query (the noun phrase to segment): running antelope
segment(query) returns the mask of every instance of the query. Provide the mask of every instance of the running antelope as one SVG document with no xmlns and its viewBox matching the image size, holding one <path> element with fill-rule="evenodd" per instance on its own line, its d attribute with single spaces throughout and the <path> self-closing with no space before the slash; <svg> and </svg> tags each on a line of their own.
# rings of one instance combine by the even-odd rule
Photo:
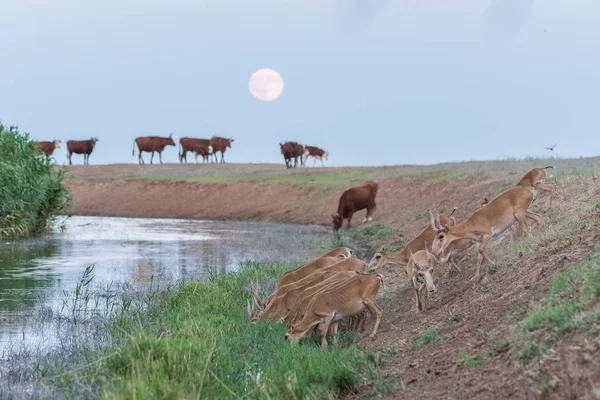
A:
<svg viewBox="0 0 600 400">
<path fill-rule="evenodd" d="M 451 244 L 462 239 L 469 239 L 475 242 L 477 253 L 477 262 L 476 275 L 470 280 L 477 280 L 480 276 L 480 268 L 484 260 L 489 258 L 485 253 L 485 249 L 490 240 L 512 226 L 517 221 L 522 229 L 522 236 L 528 232 L 526 221 L 527 217 L 535 220 L 539 227 L 541 223 L 541 218 L 538 214 L 528 211 L 533 201 L 535 188 L 531 187 L 517 186 L 504 192 L 492 200 L 485 206 L 476 211 L 466 220 L 454 226 L 442 225 L 438 216 L 435 220 L 437 239 L 433 242 L 432 251 L 438 257 L 448 251 Z"/>
<path fill-rule="evenodd" d="M 303 319 L 285 334 L 285 338 L 295 344 L 314 327 L 322 323 L 321 334 L 322 338 L 321 345 L 324 350 L 328 345 L 326 336 L 331 324 L 345 318 L 360 314 L 367 308 L 376 318 L 369 335 L 373 338 L 377 331 L 382 315 L 382 310 L 376 303 L 375 299 L 382 282 L 382 275 L 361 274 L 330 290 L 325 291 L 315 296 L 309 305 Z"/>
<path fill-rule="evenodd" d="M 535 168 L 528 172 L 519 182 L 516 186 L 532 187 L 535 189 L 534 196 L 535 197 L 538 190 L 550 192 L 549 203 L 551 206 L 554 195 L 554 186 L 550 184 L 545 184 L 546 178 L 551 178 L 553 175 L 547 176 L 547 169 L 551 169 L 555 167 L 552 166 L 547 166 L 543 168 Z"/>
<path fill-rule="evenodd" d="M 437 236 L 432 227 L 429 223 L 418 236 L 408 243 L 406 247 L 401 252 L 395 253 L 389 253 L 384 245 L 372 258 L 369 263 L 369 271 L 371 272 L 377 270 L 378 268 L 388 264 L 395 265 L 400 265 L 404 266 L 408 264 L 411 252 L 417 252 L 425 249 L 427 242 L 430 246 L 434 241 Z M 439 217 L 443 224 L 451 226 L 456 225 L 456 221 L 453 215 L 457 208 L 455 207 L 452 211 L 449 216 L 441 216 Z"/>
<path fill-rule="evenodd" d="M 423 311 L 427 305 L 428 301 L 428 293 L 437 291 L 434 281 L 434 266 L 437 262 L 436 258 L 426 249 L 413 254 L 411 252 L 411 258 L 407 266 L 407 272 L 410 278 L 415 294 L 415 299 L 418 312 Z"/>
</svg>

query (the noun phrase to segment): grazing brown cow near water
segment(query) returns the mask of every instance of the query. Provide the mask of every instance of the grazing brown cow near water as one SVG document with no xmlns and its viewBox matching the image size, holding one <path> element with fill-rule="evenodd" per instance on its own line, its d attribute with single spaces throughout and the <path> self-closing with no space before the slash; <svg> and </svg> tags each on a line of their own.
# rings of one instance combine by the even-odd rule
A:
<svg viewBox="0 0 600 400">
<path fill-rule="evenodd" d="M 89 165 L 89 157 L 93 150 L 98 139 L 93 137 L 89 140 L 69 140 L 67 143 L 67 154 L 69 165 L 73 165 L 71 159 L 73 153 L 78 154 L 84 154 L 84 165 Z"/>
<path fill-rule="evenodd" d="M 176 146 L 171 134 L 169 137 L 148 136 L 144 137 L 138 137 L 135 139 L 133 148 L 132 152 L 132 156 L 135 155 L 135 145 L 137 145 L 139 152 L 138 160 L 140 165 L 145 163 L 142 157 L 142 152 L 152 152 L 150 163 L 151 165 L 153 162 L 153 157 L 155 152 L 158 152 L 159 156 L 160 163 L 162 164 L 161 154 L 165 147 L 168 145 Z"/>
<path fill-rule="evenodd" d="M 202 139 L 196 138 L 184 137 L 179 140 L 180 153 L 179 154 L 180 162 L 183 163 L 184 159 L 187 164 L 187 152 L 189 151 L 194 152 L 194 146 L 203 146 L 207 149 L 210 144 L 210 139 Z"/>
<path fill-rule="evenodd" d="M 60 145 L 61 141 L 59 140 L 55 140 L 53 141 L 42 141 L 36 142 L 36 145 L 39 152 L 45 155 L 47 159 L 51 156 L 52 156 L 54 151 L 56 148 L 60 148 Z"/>
<path fill-rule="evenodd" d="M 344 191 L 340 198 L 337 213 L 332 214 L 334 232 L 339 230 L 343 224 L 343 220 L 347 218 L 347 228 L 350 228 L 352 216 L 355 212 L 367 208 L 367 213 L 363 221 L 363 223 L 372 221 L 372 215 L 376 208 L 376 201 L 375 203 L 378 187 L 378 183 L 372 181 L 368 181 L 360 185 Z"/>
<path fill-rule="evenodd" d="M 300 161 L 302 166 L 304 163 L 303 158 L 304 150 L 303 146 L 297 142 L 290 142 L 280 143 L 281 154 L 283 155 L 286 164 L 286 168 L 292 168 L 292 158 L 294 162 L 293 168 L 297 167 L 298 157 L 300 157 Z"/>
<path fill-rule="evenodd" d="M 304 164 L 306 164 L 306 162 L 309 156 L 313 157 L 313 167 L 315 164 L 317 159 L 320 159 L 323 166 L 324 166 L 324 164 L 323 159 L 327 160 L 328 158 L 328 152 L 318 147 L 312 146 L 305 146 L 305 150 L 303 155 L 304 159 Z"/>
<path fill-rule="evenodd" d="M 224 158 L 224 153 L 227 148 L 231 148 L 231 143 L 235 140 L 232 138 L 226 138 L 214 136 L 210 140 L 211 147 L 212 145 L 215 162 L 217 161 L 217 152 L 221 152 L 221 163 L 225 163 Z"/>
</svg>

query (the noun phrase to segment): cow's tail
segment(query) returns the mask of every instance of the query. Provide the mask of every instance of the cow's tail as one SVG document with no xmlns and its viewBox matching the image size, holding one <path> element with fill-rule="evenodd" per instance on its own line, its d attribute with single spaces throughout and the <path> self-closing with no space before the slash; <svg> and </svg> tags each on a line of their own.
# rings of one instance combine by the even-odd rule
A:
<svg viewBox="0 0 600 400">
<path fill-rule="evenodd" d="M 135 148 L 136 140 L 134 139 L 133 143 L 132 156 L 136 155 L 135 154 Z"/>
</svg>

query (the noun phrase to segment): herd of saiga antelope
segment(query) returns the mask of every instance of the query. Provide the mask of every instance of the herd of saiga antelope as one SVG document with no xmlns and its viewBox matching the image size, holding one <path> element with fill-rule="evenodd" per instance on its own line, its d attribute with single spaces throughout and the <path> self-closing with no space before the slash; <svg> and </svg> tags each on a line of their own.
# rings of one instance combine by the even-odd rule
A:
<svg viewBox="0 0 600 400">
<path fill-rule="evenodd" d="M 347 328 L 372 337 L 376 334 L 382 315 L 382 310 L 376 302 L 376 296 L 383 282 L 382 275 L 372 273 L 385 264 L 406 265 L 406 273 L 413 286 L 418 313 L 424 309 L 428 300 L 428 292 L 436 292 L 435 275 L 445 277 L 447 273 L 446 265 L 449 260 L 461 272 L 451 257 L 475 245 L 477 257 L 476 273 L 471 280 L 479 280 L 480 268 L 486 256 L 485 249 L 492 238 L 505 232 L 517 221 L 520 226 L 522 236 L 529 232 L 526 219 L 532 219 L 540 229 L 542 221 L 540 215 L 528 210 L 540 190 L 550 192 L 549 201 L 551 205 L 554 192 L 553 186 L 545 183 L 548 167 L 531 169 L 517 184 L 491 200 L 485 199 L 481 207 L 460 224 L 452 215 L 456 208 L 447 216 L 431 211 L 428 226 L 399 253 L 390 253 L 383 247 L 373 256 L 368 265 L 356 257 L 351 249 L 343 247 L 334 249 L 323 256 L 285 273 L 272 293 L 263 301 L 259 296 L 258 285 L 251 285 L 252 305 L 248 301 L 248 315 L 253 322 L 266 318 L 283 322 L 290 328 L 284 337 L 294 343 L 313 330 L 320 331 L 322 348 L 327 347 L 327 332 L 335 338 L 340 321 L 345 321 Z M 350 221 L 354 212 L 367 208 L 367 215 L 362 223 L 371 221 L 377 192 L 377 183 L 367 182 L 344 192 L 340 198 L 338 212 L 332 215 L 334 231 L 339 230 L 344 218 Z"/>
<path fill-rule="evenodd" d="M 234 139 L 214 136 L 210 139 L 205 139 L 184 137 L 179 139 L 179 157 L 180 163 L 187 162 L 187 152 L 193 152 L 197 164 L 199 154 L 203 159 L 203 163 L 211 162 L 217 162 L 217 153 L 221 152 L 221 163 L 225 163 L 224 154 L 227 148 L 231 148 Z M 291 168 L 293 159 L 295 168 L 299 158 L 302 166 L 310 155 L 314 160 L 319 159 L 323 165 L 323 159 L 328 160 L 328 153 L 316 146 L 303 146 L 296 142 L 280 143 L 280 149 L 285 161 L 286 167 Z M 158 153 L 160 162 L 162 165 L 162 152 L 166 146 L 176 146 L 171 133 L 169 137 L 150 136 L 138 137 L 134 140 L 132 155 L 135 156 L 135 147 L 138 146 L 138 164 L 145 164 L 142 155 L 143 151 L 151 153 L 150 165 L 153 163 L 154 154 Z M 89 157 L 99 139 L 94 137 L 88 140 L 67 140 L 67 159 L 72 166 L 72 154 L 84 154 L 84 165 L 89 165 Z M 35 142 L 38 150 L 48 158 L 52 156 L 56 148 L 60 148 L 61 140 Z"/>
</svg>

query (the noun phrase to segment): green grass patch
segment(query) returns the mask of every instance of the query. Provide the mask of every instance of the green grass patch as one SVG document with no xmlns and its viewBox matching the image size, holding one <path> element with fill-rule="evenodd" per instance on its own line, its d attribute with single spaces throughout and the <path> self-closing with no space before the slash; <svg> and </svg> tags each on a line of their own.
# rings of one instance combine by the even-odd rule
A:
<svg viewBox="0 0 600 400">
<path fill-rule="evenodd" d="M 529 360 L 535 357 L 540 351 L 578 328 L 587 326 L 599 320 L 600 314 L 600 307 L 597 302 L 600 295 L 600 253 L 596 253 L 582 264 L 558 275 L 554 278 L 542 304 L 531 310 L 521 322 L 519 328 L 522 344 L 516 354 L 519 359 Z"/>
<path fill-rule="evenodd" d="M 434 176 L 426 180 L 425 184 L 435 184 L 444 182 L 449 181 L 460 176 L 464 174 L 464 172 L 459 170 L 450 170 L 446 171 L 442 171 Z"/>
<path fill-rule="evenodd" d="M 412 346 L 416 348 L 422 347 L 430 343 L 441 340 L 440 330 L 438 327 L 434 327 L 417 335 L 412 339 Z"/>
<path fill-rule="evenodd" d="M 457 365 L 462 366 L 469 368 L 476 367 L 482 365 L 486 363 L 488 359 L 485 355 L 471 355 L 464 349 L 460 349 L 458 358 L 454 361 Z"/>
<path fill-rule="evenodd" d="M 239 272 L 214 274 L 205 282 L 186 284 L 174 293 L 159 299 L 147 312 L 117 320 L 112 328 L 115 335 L 125 338 L 123 346 L 95 354 L 90 360 L 88 367 L 64 378 L 64 387 L 71 387 L 76 380 L 99 386 L 97 393 L 106 398 L 230 398 L 234 397 L 261 398 L 328 398 L 356 388 L 373 370 L 372 356 L 342 339 L 337 341 L 324 352 L 317 341 L 306 340 L 303 344 L 291 344 L 284 340 L 285 326 L 279 323 L 265 322 L 250 324 L 246 312 L 246 300 L 250 297 L 246 288 L 249 283 L 255 281 L 263 282 L 276 280 L 285 270 L 283 266 L 248 263 Z"/>
<path fill-rule="evenodd" d="M 399 229 L 394 228 L 378 223 L 369 223 L 352 227 L 350 230 L 344 229 L 340 230 L 333 241 L 334 246 L 345 246 L 357 249 L 364 248 L 373 251 L 379 248 L 384 244 L 388 247 L 390 251 L 396 251 L 397 248 L 402 245 L 403 239 Z"/>
</svg>

